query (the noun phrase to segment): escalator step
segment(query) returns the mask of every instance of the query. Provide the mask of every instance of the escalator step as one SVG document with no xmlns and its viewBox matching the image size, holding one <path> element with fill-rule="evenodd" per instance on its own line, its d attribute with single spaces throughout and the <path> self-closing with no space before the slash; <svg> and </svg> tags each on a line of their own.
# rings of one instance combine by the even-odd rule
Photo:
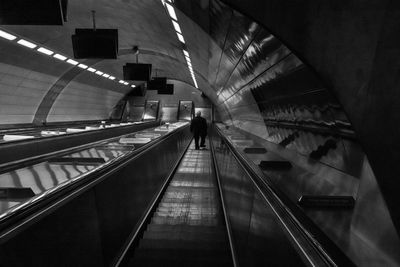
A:
<svg viewBox="0 0 400 267">
<path fill-rule="evenodd" d="M 166 231 L 177 232 L 179 231 L 191 233 L 194 232 L 199 232 L 207 234 L 209 233 L 212 234 L 216 232 L 225 233 L 225 229 L 223 225 L 215 226 L 202 226 L 182 225 L 171 225 L 153 224 L 149 224 L 147 227 L 147 231 L 151 231 L 155 232 L 159 231 L 161 232 Z"/>
<path fill-rule="evenodd" d="M 226 241 L 225 238 L 225 233 L 223 232 L 218 232 L 216 231 L 212 233 L 196 231 L 189 232 L 185 231 L 179 231 L 173 232 L 166 230 L 164 231 L 145 231 L 144 236 L 143 234 L 143 239 L 158 239 L 181 240 L 188 240 L 208 241 L 212 240 L 219 241 Z"/>
<path fill-rule="evenodd" d="M 215 262 L 230 262 L 230 255 L 227 249 L 225 251 L 219 250 L 192 250 L 188 249 L 184 250 L 171 249 L 167 248 L 160 249 L 144 248 L 140 248 L 135 251 L 134 258 L 138 260 L 149 260 L 153 259 L 159 261 L 171 260 L 186 261 L 196 261 L 212 263 Z M 178 265 L 181 266 L 188 266 L 186 265 Z"/>
<path fill-rule="evenodd" d="M 143 267 L 148 266 L 172 266 L 174 267 L 179 266 L 202 267 L 204 266 L 209 267 L 217 266 L 219 267 L 232 266 L 232 260 L 228 257 L 221 257 L 217 255 L 215 257 L 211 257 L 205 254 L 197 253 L 194 254 L 185 252 L 165 250 L 166 251 L 148 250 L 138 250 L 135 256 L 128 266 L 139 266 Z"/>
<path fill-rule="evenodd" d="M 142 239 L 139 243 L 139 248 L 158 249 L 163 249 L 186 250 L 213 251 L 216 253 L 220 253 L 221 251 L 225 250 L 226 240 L 220 241 L 216 240 L 208 241 L 192 241 L 180 240 L 158 239 Z"/>
</svg>

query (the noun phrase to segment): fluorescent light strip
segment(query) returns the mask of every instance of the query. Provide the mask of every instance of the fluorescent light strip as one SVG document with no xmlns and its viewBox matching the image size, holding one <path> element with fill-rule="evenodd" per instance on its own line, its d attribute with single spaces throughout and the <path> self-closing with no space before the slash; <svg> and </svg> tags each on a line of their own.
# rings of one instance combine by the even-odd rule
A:
<svg viewBox="0 0 400 267">
<path fill-rule="evenodd" d="M 79 62 L 76 61 L 71 59 L 68 59 L 67 62 L 68 63 L 72 65 L 77 65 Z"/>
<path fill-rule="evenodd" d="M 0 30 L 0 37 L 2 37 L 3 38 L 11 41 L 16 39 L 17 37 L 4 31 Z"/>
<path fill-rule="evenodd" d="M 109 79 L 111 80 L 115 80 L 115 77 L 114 76 L 110 76 Z"/>
<path fill-rule="evenodd" d="M 20 39 L 17 43 L 28 48 L 32 49 L 36 47 L 37 47 L 37 45 L 23 39 Z"/>
<path fill-rule="evenodd" d="M 106 78 L 109 78 L 111 76 L 108 74 L 103 74 L 102 76 Z"/>
<path fill-rule="evenodd" d="M 189 57 L 189 53 L 185 50 L 183 50 L 184 55 L 185 57 Z"/>
<path fill-rule="evenodd" d="M 165 5 L 167 8 L 169 14 L 171 18 L 175 20 L 176 21 L 178 20 L 174 9 L 173 6 L 172 6 L 168 3 L 165 4 Z"/>
<path fill-rule="evenodd" d="M 90 72 L 96 72 L 96 69 L 89 67 L 87 70 Z"/>
<path fill-rule="evenodd" d="M 180 26 L 176 21 L 172 20 L 172 21 L 175 31 L 182 34 L 182 32 Z"/>
<path fill-rule="evenodd" d="M 83 69 L 87 69 L 89 67 L 87 65 L 83 64 L 79 64 L 78 67 Z"/>
<path fill-rule="evenodd" d="M 184 41 L 183 35 L 177 32 L 177 34 L 179 41 L 180 41 L 185 44 L 185 39 Z"/>
<path fill-rule="evenodd" d="M 131 85 L 132 88 L 135 88 L 137 86 L 135 85 Z"/>
<path fill-rule="evenodd" d="M 123 80 L 119 80 L 119 83 L 123 84 L 125 82 Z"/>
<path fill-rule="evenodd" d="M 96 71 L 95 74 L 100 75 L 100 76 L 104 74 L 104 73 L 100 71 Z"/>
<path fill-rule="evenodd" d="M 126 85 L 130 84 L 127 82 L 122 83 L 125 85 Z"/>
<path fill-rule="evenodd" d="M 59 54 L 55 54 L 54 56 L 53 54 L 53 57 L 62 61 L 64 61 L 68 58 L 64 56 Z"/>
<path fill-rule="evenodd" d="M 54 52 L 50 50 L 43 47 L 41 47 L 38 49 L 36 50 L 44 54 L 49 55 L 55 54 L 54 53 Z"/>
</svg>

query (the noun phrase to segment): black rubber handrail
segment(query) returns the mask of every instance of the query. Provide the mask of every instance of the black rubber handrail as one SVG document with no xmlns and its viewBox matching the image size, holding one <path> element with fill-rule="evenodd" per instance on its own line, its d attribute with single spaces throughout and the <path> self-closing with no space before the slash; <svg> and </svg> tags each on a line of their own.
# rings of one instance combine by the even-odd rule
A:
<svg viewBox="0 0 400 267">
<path fill-rule="evenodd" d="M 39 140 L 42 140 L 54 138 L 62 138 L 68 136 L 74 136 L 96 132 L 101 131 L 109 131 L 116 128 L 120 129 L 123 128 L 131 127 L 137 125 L 142 125 L 146 123 L 153 123 L 156 121 L 147 121 L 139 124 L 119 125 L 119 126 L 95 129 L 96 130 L 87 130 L 79 132 L 62 134 L 63 135 L 37 136 L 33 138 L 22 139 L 18 140 L 6 141 L 2 141 L 0 142 L 0 146 L 2 146 L 20 143 L 29 142 L 35 142 Z M 24 131 L 22 132 L 14 132 L 2 133 L 2 135 L 9 134 L 28 134 L 29 132 Z M 89 126 L 91 125 L 84 125 L 76 126 L 70 125 L 70 127 L 76 127 Z M 61 127 L 56 129 L 64 129 L 69 127 L 69 126 L 65 127 Z M 38 131 L 43 130 L 47 130 L 45 129 L 41 129 L 37 128 Z M 50 128 L 48 129 L 55 130 L 54 128 Z"/>
<path fill-rule="evenodd" d="M 304 226 L 285 203 L 281 199 L 279 195 L 273 187 L 268 183 L 260 170 L 249 164 L 248 160 L 235 149 L 233 145 L 214 124 L 214 130 L 222 139 L 227 146 L 234 157 L 250 179 L 257 190 L 271 208 L 291 238 L 293 242 L 297 246 L 298 250 L 302 253 L 302 257 L 309 266 L 355 266 L 353 262 L 349 259 L 340 251 L 333 252 L 334 256 L 324 248 L 314 234 L 309 228 Z"/>
<path fill-rule="evenodd" d="M 125 155 L 114 159 L 97 168 L 87 172 L 75 178 L 68 183 L 64 184 L 54 189 L 51 189 L 42 194 L 37 197 L 36 201 L 28 203 L 19 209 L 0 219 L 0 243 L 4 242 L 33 223 L 60 206 L 83 193 L 111 175 L 125 167 L 125 166 L 145 153 L 150 149 L 156 146 L 167 139 L 183 131 L 189 127 L 187 125 L 168 133 L 161 137 L 148 143 L 137 149 L 132 151 Z M 101 141 L 98 143 L 102 143 L 105 141 Z"/>
<path fill-rule="evenodd" d="M 123 136 L 125 136 L 133 133 L 126 133 L 97 141 L 77 146 L 71 148 L 67 148 L 35 156 L 0 164 L 0 174 L 3 173 L 9 172 L 13 170 L 28 166 L 33 165 L 39 162 L 45 161 L 50 158 L 55 157 L 59 157 L 82 150 L 95 146 L 103 145 L 115 139 L 116 140 Z M 56 138 L 61 139 L 73 135 L 82 134 L 86 133 L 87 134 L 91 132 L 89 131 L 86 132 L 74 133 L 67 135 L 54 136 L 51 138 Z M 37 139 L 28 139 L 32 141 L 37 141 Z M 116 128 L 105 128 L 112 130 Z M 141 129 L 137 131 L 142 131 L 147 129 Z M 150 125 L 154 122 L 149 122 Z M 126 125 L 129 126 L 135 126 L 133 125 Z M 26 140 L 19 140 L 22 141 L 28 141 Z M 42 137 L 45 138 L 50 138 L 48 137 Z"/>
<path fill-rule="evenodd" d="M 209 140 L 211 152 L 212 162 L 218 186 L 219 193 L 221 201 L 224 218 L 226 226 L 227 233 L 229 241 L 230 249 L 232 258 L 233 266 L 235 267 L 239 267 L 239 264 L 235 247 L 234 242 L 231 225 L 226 209 L 224 196 L 220 179 L 219 171 L 215 156 L 214 147 L 212 140 L 212 137 L 209 137 L 210 140 Z"/>
<path fill-rule="evenodd" d="M 188 142 L 187 146 L 180 155 L 178 159 L 175 163 L 172 169 L 164 181 L 161 187 L 148 206 L 144 214 L 139 222 L 135 228 L 131 233 L 119 255 L 116 258 L 114 263 L 110 265 L 116 267 L 125 265 L 128 263 L 125 261 L 129 260 L 127 256 L 132 255 L 132 251 L 134 250 L 145 230 L 160 202 L 169 184 L 177 170 L 182 160 L 190 145 L 193 138 L 193 136 Z"/>
</svg>

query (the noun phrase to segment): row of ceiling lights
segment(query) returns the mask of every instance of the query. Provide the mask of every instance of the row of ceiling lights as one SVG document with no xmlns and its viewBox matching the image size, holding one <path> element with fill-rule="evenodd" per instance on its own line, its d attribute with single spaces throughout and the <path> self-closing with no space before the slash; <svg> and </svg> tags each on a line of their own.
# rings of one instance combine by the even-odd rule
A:
<svg viewBox="0 0 400 267">
<path fill-rule="evenodd" d="M 63 55 L 56 53 L 49 49 L 38 45 L 34 43 L 18 37 L 14 35 L 3 30 L 0 30 L 0 37 L 10 41 L 14 41 L 18 38 L 17 44 L 21 45 L 30 49 L 35 49 L 39 52 L 46 55 L 51 56 L 59 60 L 64 61 L 72 65 L 96 74 L 104 78 L 115 81 L 116 77 L 96 69 L 92 68 L 73 59 L 67 57 Z M 129 85 L 133 88 L 136 87 L 134 84 L 130 84 L 123 80 L 119 80 L 119 83 L 125 85 Z"/>
<path fill-rule="evenodd" d="M 171 0 L 161 0 L 162 3 L 166 8 L 171 18 L 173 26 L 176 32 L 179 41 L 185 44 L 185 40 L 183 36 L 181 28 L 178 22 L 178 20 L 173 6 Z M 190 73 L 194 84 L 197 89 L 198 87 L 196 79 L 193 69 L 193 68 L 189 54 L 184 48 L 183 51 L 184 57 L 186 60 L 186 62 Z"/>
</svg>

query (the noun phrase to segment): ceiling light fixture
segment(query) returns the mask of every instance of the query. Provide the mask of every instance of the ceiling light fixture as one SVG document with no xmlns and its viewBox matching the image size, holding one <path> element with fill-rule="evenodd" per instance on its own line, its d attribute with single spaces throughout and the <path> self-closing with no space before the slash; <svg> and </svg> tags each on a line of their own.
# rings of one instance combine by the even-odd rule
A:
<svg viewBox="0 0 400 267">
<path fill-rule="evenodd" d="M 49 55 L 55 54 L 54 53 L 54 52 L 50 50 L 43 47 L 41 47 L 38 49 L 36 50 L 44 54 Z"/>
<path fill-rule="evenodd" d="M 100 75 L 100 76 L 104 74 L 104 73 L 100 71 L 96 71 L 95 74 Z"/>
<path fill-rule="evenodd" d="M 135 85 L 131 85 L 132 88 L 135 88 L 137 86 Z"/>
<path fill-rule="evenodd" d="M 127 82 L 122 83 L 125 85 L 126 85 L 130 84 Z"/>
<path fill-rule="evenodd" d="M 68 59 L 67 62 L 68 63 L 72 65 L 76 65 L 80 63 L 76 61 L 71 59 Z"/>
<path fill-rule="evenodd" d="M 64 56 L 59 54 L 55 54 L 54 56 L 53 54 L 53 57 L 62 61 L 64 61 L 68 58 Z"/>
<path fill-rule="evenodd" d="M 17 37 L 4 31 L 0 30 L 0 37 L 2 37 L 3 38 L 11 41 L 16 39 Z"/>
<path fill-rule="evenodd" d="M 183 50 L 183 52 L 185 56 L 185 57 L 189 57 L 189 53 L 185 50 Z"/>
<path fill-rule="evenodd" d="M 166 3 L 165 5 L 167 8 L 168 12 L 170 16 L 170 17 L 176 21 L 178 20 L 174 9 L 169 3 Z"/>
<path fill-rule="evenodd" d="M 176 32 L 182 33 L 180 26 L 176 21 L 172 20 L 173 25 Z"/>
<path fill-rule="evenodd" d="M 79 64 L 78 67 L 83 69 L 87 69 L 89 67 L 87 65 L 83 64 Z"/>
<path fill-rule="evenodd" d="M 177 34 L 179 41 L 181 41 L 184 45 L 185 43 L 185 39 L 184 41 L 183 35 L 177 32 Z"/>
<path fill-rule="evenodd" d="M 110 76 L 109 79 L 111 80 L 115 80 L 115 77 L 114 76 Z"/>
<path fill-rule="evenodd" d="M 125 82 L 123 80 L 119 80 L 119 83 L 123 84 Z"/>
<path fill-rule="evenodd" d="M 102 76 L 106 78 L 109 78 L 111 76 L 108 74 L 103 74 Z"/>
<path fill-rule="evenodd" d="M 28 48 L 32 49 L 36 47 L 37 47 L 37 45 L 26 40 L 22 39 L 20 39 L 17 43 Z"/>
</svg>

